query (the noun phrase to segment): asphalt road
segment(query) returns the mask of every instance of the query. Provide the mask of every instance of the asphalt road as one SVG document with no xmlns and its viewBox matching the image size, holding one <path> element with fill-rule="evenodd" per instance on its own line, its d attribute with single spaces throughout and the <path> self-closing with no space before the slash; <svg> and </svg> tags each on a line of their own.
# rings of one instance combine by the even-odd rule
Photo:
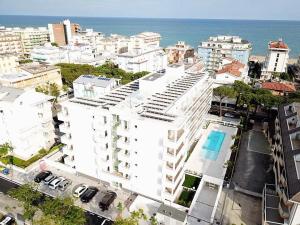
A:
<svg viewBox="0 0 300 225">
<path fill-rule="evenodd" d="M 87 220 L 87 221 L 86 225 L 102 225 L 102 223 L 105 219 L 106 218 L 97 215 L 93 213 L 86 211 L 85 213 Z M 5 194 L 11 189 L 20 186 L 20 185 L 11 181 L 5 179 L 1 177 L 0 178 L 0 192 L 2 192 Z M 114 223 L 111 221 L 106 221 L 104 225 L 110 225 Z"/>
</svg>

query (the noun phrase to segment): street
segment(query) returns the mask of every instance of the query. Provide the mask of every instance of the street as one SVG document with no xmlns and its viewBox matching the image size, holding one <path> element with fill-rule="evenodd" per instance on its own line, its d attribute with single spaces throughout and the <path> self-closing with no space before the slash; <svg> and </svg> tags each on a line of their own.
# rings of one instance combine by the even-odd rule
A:
<svg viewBox="0 0 300 225">
<path fill-rule="evenodd" d="M 101 225 L 105 218 L 97 215 L 88 211 L 86 211 L 86 215 L 87 221 L 86 225 Z M 20 185 L 13 182 L 9 180 L 5 179 L 1 177 L 0 178 L 0 192 L 1 192 L 5 194 L 11 189 L 20 186 Z M 112 221 L 109 221 L 105 222 L 105 225 L 109 225 L 113 223 Z"/>
</svg>

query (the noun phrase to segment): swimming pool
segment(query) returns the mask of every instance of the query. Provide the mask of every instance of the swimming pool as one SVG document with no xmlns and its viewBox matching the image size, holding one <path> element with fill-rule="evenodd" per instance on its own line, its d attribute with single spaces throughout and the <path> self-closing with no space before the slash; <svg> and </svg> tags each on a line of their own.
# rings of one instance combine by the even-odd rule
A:
<svg viewBox="0 0 300 225">
<path fill-rule="evenodd" d="M 205 158 L 208 159 L 212 160 L 216 160 L 220 151 L 221 147 L 225 137 L 225 133 L 220 131 L 216 131 L 214 130 L 210 132 L 202 148 L 203 148 L 203 153 Z"/>
</svg>

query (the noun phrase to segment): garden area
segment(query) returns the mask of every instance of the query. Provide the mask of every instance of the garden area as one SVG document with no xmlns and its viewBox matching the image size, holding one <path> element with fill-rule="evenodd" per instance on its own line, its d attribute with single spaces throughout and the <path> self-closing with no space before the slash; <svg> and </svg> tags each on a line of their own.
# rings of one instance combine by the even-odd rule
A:
<svg viewBox="0 0 300 225">
<path fill-rule="evenodd" d="M 24 160 L 14 156 L 9 155 L 9 152 L 11 148 L 8 144 L 5 144 L 0 146 L 0 152 L 4 153 L 2 154 L 0 154 L 0 161 L 4 164 L 6 165 L 11 164 L 18 167 L 23 168 L 23 169 L 42 158 L 48 154 L 54 151 L 60 149 L 58 148 L 62 147 L 62 144 L 57 145 L 48 150 L 44 149 L 41 149 L 38 153 L 38 154 L 27 160 Z"/>
<path fill-rule="evenodd" d="M 183 206 L 188 207 L 191 205 L 193 199 L 197 189 L 201 180 L 201 178 L 186 174 L 185 177 L 185 179 L 183 185 L 183 189 L 176 203 Z"/>
</svg>

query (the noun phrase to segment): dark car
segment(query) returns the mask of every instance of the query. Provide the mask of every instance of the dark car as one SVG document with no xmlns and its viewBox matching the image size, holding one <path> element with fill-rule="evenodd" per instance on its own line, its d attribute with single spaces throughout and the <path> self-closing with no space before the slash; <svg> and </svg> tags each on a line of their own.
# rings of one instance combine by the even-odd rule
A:
<svg viewBox="0 0 300 225">
<path fill-rule="evenodd" d="M 83 203 L 87 203 L 96 195 L 99 190 L 95 187 L 88 187 L 86 191 L 84 192 L 80 198 L 80 199 Z"/>
<path fill-rule="evenodd" d="M 39 183 L 49 176 L 52 175 L 52 172 L 48 171 L 43 171 L 39 173 L 39 175 L 38 173 L 34 179 L 35 182 L 38 183 Z"/>
<path fill-rule="evenodd" d="M 102 199 L 99 203 L 99 207 L 103 210 L 102 211 L 108 210 L 109 206 L 112 204 L 115 199 L 116 199 L 117 195 L 115 192 L 111 191 L 107 191 Z"/>
<path fill-rule="evenodd" d="M 13 217 L 11 215 L 7 215 L 1 220 L 0 221 L 0 225 L 10 225 L 14 224 L 14 220 L 15 221 Z"/>
</svg>

